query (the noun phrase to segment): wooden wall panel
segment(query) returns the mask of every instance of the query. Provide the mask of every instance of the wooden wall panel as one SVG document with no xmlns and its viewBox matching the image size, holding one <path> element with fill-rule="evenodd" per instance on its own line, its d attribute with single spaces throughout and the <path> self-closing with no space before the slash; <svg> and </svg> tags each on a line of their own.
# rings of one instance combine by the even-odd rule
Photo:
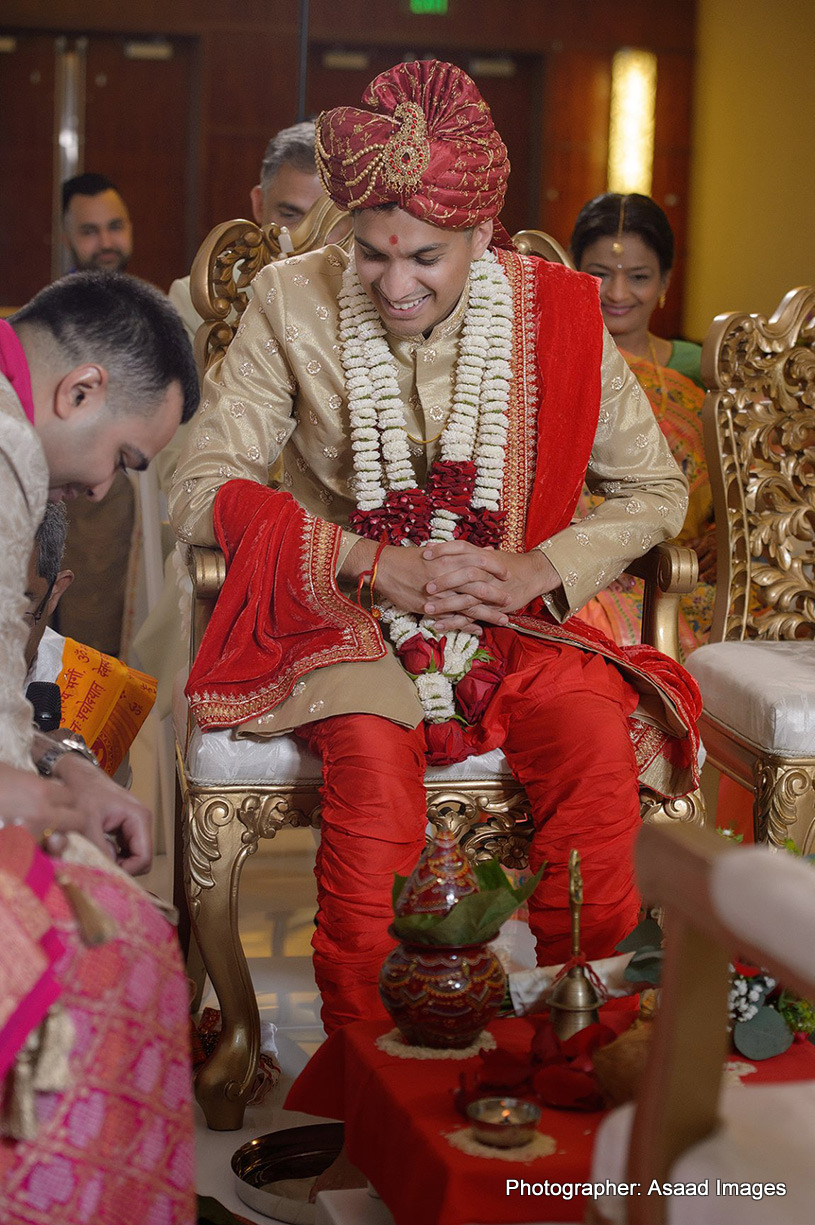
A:
<svg viewBox="0 0 815 1225">
<path fill-rule="evenodd" d="M 678 320 L 689 159 L 690 102 L 696 5 L 693 0 L 670 6 L 637 0 L 518 0 L 510 9 L 491 0 L 450 0 L 448 17 L 412 17 L 404 0 L 310 0 L 310 62 L 313 76 L 307 80 L 309 109 L 358 99 L 361 88 L 343 100 L 332 96 L 336 82 L 322 80 L 315 67 L 323 48 L 364 46 L 375 53 L 374 72 L 409 54 L 444 54 L 468 68 L 472 53 L 513 56 L 520 67 L 514 80 L 478 79 L 510 148 L 513 169 L 506 219 L 510 228 L 535 223 L 550 230 L 562 241 L 568 239 L 575 214 L 584 201 L 605 188 L 610 63 L 614 50 L 625 45 L 646 46 L 660 54 L 654 192 L 677 226 L 680 260 L 669 304 Z M 3 0 L 1 29 L 142 34 L 190 39 L 188 98 L 179 98 L 172 122 L 187 105 L 189 118 L 180 219 L 167 224 L 185 263 L 213 223 L 246 212 L 264 146 L 272 132 L 297 120 L 299 0 L 131 0 L 123 7 L 119 0 Z M 168 118 L 149 133 L 161 165 Z M 6 135 L 0 132 L 0 160 Z"/>
<path fill-rule="evenodd" d="M 129 0 L 124 4 L 119 0 L 3 0 L 1 19 L 4 27 L 23 29 L 42 29 L 84 33 L 99 32 L 198 34 L 207 31 L 219 31 L 229 38 L 230 32 L 251 29 L 268 34 L 270 38 L 298 28 L 299 0 Z"/>
<path fill-rule="evenodd" d="M 695 0 L 683 0 L 675 5 L 654 4 L 652 0 L 539 0 L 516 0 L 511 4 L 500 4 L 493 0 L 450 0 L 446 16 L 410 15 L 408 0 L 317 0 L 310 0 L 311 38 L 341 40 L 365 38 L 366 43 L 392 45 L 404 42 L 417 52 L 449 46 L 495 53 L 499 48 L 531 54 L 542 53 L 559 41 L 586 48 L 643 45 L 659 48 L 692 50 L 695 15 Z"/>
<path fill-rule="evenodd" d="M 675 264 L 665 308 L 654 315 L 654 327 L 658 334 L 680 336 L 684 305 L 684 289 L 687 252 L 687 237 L 691 148 L 690 143 L 693 77 L 693 65 L 689 56 L 679 53 L 663 53 L 658 56 L 654 165 L 652 196 L 666 212 L 675 236 Z"/>
<path fill-rule="evenodd" d="M 403 44 L 417 53 L 448 46 L 492 52 L 501 49 L 540 55 L 558 42 L 584 48 L 648 46 L 658 50 L 694 50 L 696 0 L 682 0 L 674 4 L 656 4 L 651 0 L 519 0 L 504 6 L 493 0 L 450 0 L 446 17 L 410 15 L 407 0 L 310 0 L 310 36 L 313 41 L 365 40 L 367 44 L 392 46 Z M 78 0 L 3 0 L 2 23 L 7 28 L 76 31 L 132 31 L 192 34 L 217 31 L 226 39 L 239 30 L 253 30 L 273 40 L 298 30 L 299 0 L 156 0 Z"/>
<path fill-rule="evenodd" d="M 167 290 L 173 278 L 186 274 L 188 260 L 183 241 L 185 230 L 185 173 L 191 117 L 192 48 L 186 39 L 172 40 L 173 58 L 153 61 L 128 58 L 125 52 L 126 39 L 119 36 L 98 36 L 88 39 L 86 71 L 86 122 L 85 169 L 106 175 L 116 183 L 129 209 L 134 228 L 134 253 L 129 270 Z"/>
<path fill-rule="evenodd" d="M 238 29 L 227 38 L 212 31 L 202 37 L 201 162 L 197 226 L 197 239 L 199 243 L 213 225 L 227 218 L 248 213 L 248 193 L 257 182 L 263 153 L 270 138 L 280 129 L 297 121 L 297 74 L 298 44 L 295 30 L 262 36 Z"/>
<path fill-rule="evenodd" d="M 577 212 L 588 199 L 605 190 L 608 149 L 608 120 L 611 76 L 609 51 L 598 52 L 564 48 L 548 57 L 542 119 L 541 150 L 540 226 L 567 247 Z"/>
<path fill-rule="evenodd" d="M 473 68 L 474 79 L 490 108 L 496 125 L 508 149 L 511 168 L 506 199 L 501 219 L 510 234 L 526 228 L 535 228 L 539 211 L 538 150 L 535 121 L 540 113 L 542 101 L 541 92 L 542 59 L 513 54 L 512 59 L 516 68 L 515 76 L 505 78 L 482 76 Z"/>
<path fill-rule="evenodd" d="M 23 304 L 35 291 L 50 282 L 51 263 L 52 158 L 53 152 L 54 38 L 47 35 L 30 34 L 17 37 L 15 46 L 0 54 L 0 114 L 3 120 L 0 138 L 0 307 L 7 309 Z"/>
<path fill-rule="evenodd" d="M 202 192 L 199 231 L 203 239 L 212 227 L 224 220 L 239 217 L 251 219 L 252 215 L 250 196 L 251 189 L 258 181 L 263 151 L 269 138 L 254 132 L 248 135 L 240 134 L 228 137 L 213 136 L 209 143 L 206 182 Z"/>
</svg>

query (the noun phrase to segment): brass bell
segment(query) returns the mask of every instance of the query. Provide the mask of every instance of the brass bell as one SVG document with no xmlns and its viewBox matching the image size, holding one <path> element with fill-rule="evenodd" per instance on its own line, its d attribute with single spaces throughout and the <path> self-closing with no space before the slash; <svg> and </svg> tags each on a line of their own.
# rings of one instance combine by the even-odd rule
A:
<svg viewBox="0 0 815 1225">
<path fill-rule="evenodd" d="M 571 966 L 553 988 L 549 1003 L 551 1024 L 559 1040 L 564 1041 L 584 1028 L 599 1021 L 599 996 L 583 965 L 578 963 Z M 569 889 L 572 945 L 571 958 L 577 958 L 580 953 L 580 912 L 583 901 L 583 886 L 579 854 L 574 848 L 570 853 L 569 864 L 570 885 Z"/>
</svg>

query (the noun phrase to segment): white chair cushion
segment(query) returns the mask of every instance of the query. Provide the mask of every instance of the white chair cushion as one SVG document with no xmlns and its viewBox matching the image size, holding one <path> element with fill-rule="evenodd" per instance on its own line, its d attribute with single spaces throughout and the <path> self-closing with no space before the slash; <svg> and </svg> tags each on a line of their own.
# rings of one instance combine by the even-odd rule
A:
<svg viewBox="0 0 815 1225">
<path fill-rule="evenodd" d="M 686 1187 L 707 1183 L 707 1193 L 664 1196 L 667 1225 L 809 1225 L 812 1219 L 811 1185 L 812 1155 L 815 1150 L 815 1082 L 805 1082 L 728 1087 L 723 1092 L 719 1109 L 724 1125 L 704 1141 L 684 1152 L 671 1171 L 668 1182 Z M 626 1180 L 626 1161 L 634 1107 L 630 1103 L 608 1114 L 598 1129 L 593 1156 L 591 1180 L 598 1184 L 607 1180 L 618 1185 Z M 613 1225 L 625 1225 L 627 1201 L 623 1196 L 599 1196 L 597 1206 Z M 740 1193 L 722 1191 L 722 1183 L 738 1184 Z M 767 1193 L 766 1186 L 783 1186 L 783 1193 Z M 745 1184 L 757 1190 L 744 1193 Z M 643 1186 L 639 1193 L 646 1195 L 650 1188 Z"/>
<path fill-rule="evenodd" d="M 319 786 L 322 780 L 321 761 L 291 734 L 260 740 L 236 737 L 231 728 L 207 733 L 194 726 L 185 755 L 185 768 L 188 781 L 200 785 L 222 784 L 256 786 L 267 784 L 298 784 Z M 512 777 L 502 750 L 496 749 L 448 767 L 428 767 L 425 780 L 447 783 L 472 782 Z M 182 683 L 175 685 L 173 708 L 174 725 L 179 745 L 186 741 L 187 705 Z"/>
<path fill-rule="evenodd" d="M 815 642 L 717 642 L 701 647 L 689 656 L 685 665 L 700 685 L 706 712 L 757 746 L 787 756 L 815 756 Z"/>
</svg>

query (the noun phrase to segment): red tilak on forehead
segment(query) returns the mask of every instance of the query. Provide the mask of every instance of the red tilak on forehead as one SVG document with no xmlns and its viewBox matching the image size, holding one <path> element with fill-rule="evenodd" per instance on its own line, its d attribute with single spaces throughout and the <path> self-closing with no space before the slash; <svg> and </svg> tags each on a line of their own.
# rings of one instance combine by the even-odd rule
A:
<svg viewBox="0 0 815 1225">
<path fill-rule="evenodd" d="M 391 235 L 389 239 L 391 245 L 396 245 L 398 242 L 398 237 L 395 235 Z"/>
</svg>

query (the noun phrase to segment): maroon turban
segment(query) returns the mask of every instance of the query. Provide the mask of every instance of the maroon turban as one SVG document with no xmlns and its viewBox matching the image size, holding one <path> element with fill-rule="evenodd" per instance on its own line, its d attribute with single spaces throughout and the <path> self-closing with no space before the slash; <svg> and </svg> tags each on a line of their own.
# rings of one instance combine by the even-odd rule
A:
<svg viewBox="0 0 815 1225">
<path fill-rule="evenodd" d="M 494 126 L 489 109 L 472 80 L 456 65 L 437 61 L 419 61 L 400 64 L 374 79 L 361 99 L 367 109 L 340 107 L 321 114 L 317 121 L 316 154 L 317 169 L 327 193 L 337 205 L 349 211 L 394 202 L 415 218 L 445 229 L 462 230 L 497 217 L 503 203 L 509 169 L 507 150 Z"/>
</svg>

